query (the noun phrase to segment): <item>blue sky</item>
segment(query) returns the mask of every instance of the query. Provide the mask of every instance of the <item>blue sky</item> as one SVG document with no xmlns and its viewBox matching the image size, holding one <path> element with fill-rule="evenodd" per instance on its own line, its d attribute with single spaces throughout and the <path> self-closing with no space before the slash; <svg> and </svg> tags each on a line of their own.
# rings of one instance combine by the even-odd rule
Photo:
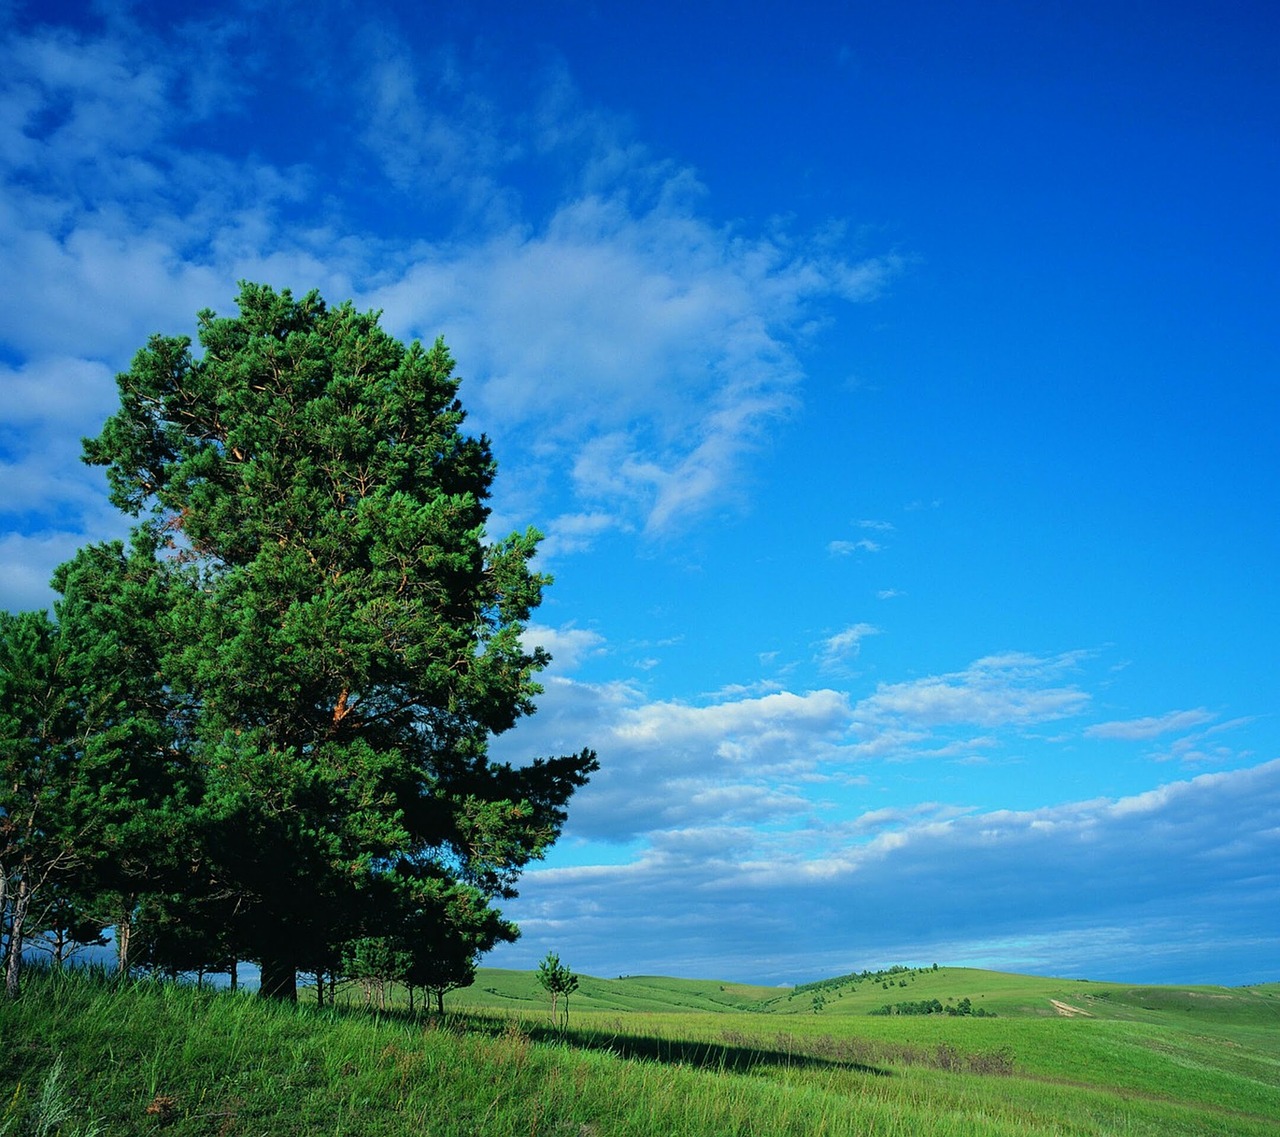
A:
<svg viewBox="0 0 1280 1137">
<path fill-rule="evenodd" d="M 471 427 L 491 434 L 501 466 L 493 529 L 542 528 L 542 565 L 557 578 L 529 635 L 554 653 L 539 714 L 494 745 L 504 758 L 596 747 L 604 768 L 575 801 L 566 835 L 509 908 L 525 935 L 488 962 L 529 968 L 550 949 L 586 974 L 657 973 L 784 983 L 899 962 L 967 964 L 1104 979 L 1241 983 L 1280 977 L 1280 687 L 1273 640 L 1280 625 L 1277 424 L 1280 420 L 1280 30 L 1267 3 L 702 4 L 215 4 L 211 6 L 0 3 L 0 267 L 9 301 L 0 311 L 0 604 L 13 609 L 47 605 L 49 571 L 84 542 L 121 534 L 98 472 L 78 465 L 79 443 L 115 406 L 114 376 L 151 332 L 190 333 L 199 308 L 227 310 L 242 277 L 376 308 L 399 337 L 445 337 L 458 360 Z"/>
</svg>

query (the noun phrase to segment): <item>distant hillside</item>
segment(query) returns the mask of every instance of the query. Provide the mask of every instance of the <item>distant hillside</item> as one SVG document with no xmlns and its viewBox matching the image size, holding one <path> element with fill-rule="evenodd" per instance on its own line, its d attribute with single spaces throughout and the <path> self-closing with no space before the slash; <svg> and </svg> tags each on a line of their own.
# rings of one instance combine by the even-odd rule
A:
<svg viewBox="0 0 1280 1137">
<path fill-rule="evenodd" d="M 1144 986 L 1046 977 L 946 966 L 935 968 L 897 968 L 847 975 L 791 988 L 762 987 L 722 981 L 633 976 L 606 979 L 580 975 L 580 989 L 571 997 L 576 1011 L 659 1012 L 747 1012 L 778 1015 L 867 1016 L 879 1013 L 911 1013 L 925 1003 L 955 1009 L 967 1003 L 969 1013 L 1011 1017 L 1077 1017 L 1137 1021 L 1172 1011 L 1207 1020 L 1280 1027 L 1280 983 L 1231 988 L 1208 986 Z M 533 972 L 481 968 L 473 987 L 450 994 L 446 1004 L 458 1009 L 542 1010 L 547 1000 Z"/>
<path fill-rule="evenodd" d="M 604 979 L 581 975 L 579 990 L 572 995 L 572 1007 L 581 1010 L 618 1011 L 750 1011 L 763 1009 L 769 999 L 778 995 L 780 989 L 716 981 L 637 976 Z M 493 1008 L 542 1010 L 548 996 L 539 986 L 534 972 L 481 968 L 473 986 L 448 995 L 447 1005 L 456 1008 Z"/>
</svg>

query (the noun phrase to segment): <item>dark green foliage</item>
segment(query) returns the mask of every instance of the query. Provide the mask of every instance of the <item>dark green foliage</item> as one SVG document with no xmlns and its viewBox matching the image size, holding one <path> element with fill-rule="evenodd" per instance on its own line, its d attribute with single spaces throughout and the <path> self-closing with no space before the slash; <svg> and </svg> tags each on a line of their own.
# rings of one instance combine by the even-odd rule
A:
<svg viewBox="0 0 1280 1137">
<path fill-rule="evenodd" d="M 836 990 L 843 987 L 854 986 L 861 982 L 877 982 L 886 987 L 893 981 L 902 982 L 900 978 L 909 975 L 914 978 L 917 970 L 901 965 L 893 965 L 888 968 L 875 971 L 866 970 L 798 985 L 793 989 L 795 993 L 814 991 Z M 938 969 L 935 963 L 934 970 Z"/>
<path fill-rule="evenodd" d="M 0 908 L 6 918 L 7 990 L 16 994 L 23 939 L 37 932 L 50 932 L 59 958 L 66 952 L 68 939 L 95 940 L 107 923 L 127 922 L 132 901 L 120 913 L 119 897 L 136 895 L 140 881 L 156 881 L 181 846 L 175 811 L 180 792 L 172 734 L 158 675 L 155 616 L 162 604 L 153 557 L 144 543 L 127 554 L 120 543 L 86 548 L 56 573 L 55 584 L 62 593 L 52 620 L 46 613 L 0 614 L 0 867 L 9 901 Z"/>
<path fill-rule="evenodd" d="M 0 916 L 3 920 L 5 989 L 9 997 L 17 996 L 27 926 L 42 892 L 78 865 L 80 839 L 93 820 L 78 780 L 74 675 L 56 625 L 44 613 L 0 614 Z"/>
<path fill-rule="evenodd" d="M 25 787 L 33 805 L 58 777 L 71 788 L 40 847 L 63 869 L 73 847 L 80 882 L 96 896 L 96 917 L 117 926 L 122 947 L 159 970 L 226 968 L 243 958 L 261 963 L 263 992 L 293 998 L 298 968 L 321 973 L 385 950 L 400 976 L 440 992 L 459 982 L 481 952 L 518 933 L 490 904 L 514 894 L 519 872 L 557 839 L 568 799 L 597 766 L 590 751 L 513 766 L 489 761 L 487 741 L 533 711 L 546 654 L 520 637 L 548 579 L 529 568 L 539 537 L 533 530 L 492 542 L 485 529 L 495 465 L 487 439 L 465 435 L 452 360 L 443 344 L 405 346 L 383 332 L 375 314 L 245 283 L 235 318 L 200 312 L 198 354 L 185 337 L 154 336 L 118 379 L 121 407 L 85 446 L 86 461 L 105 466 L 114 504 L 141 520 L 130 543 L 86 548 L 57 574 L 58 622 L 13 616 L 1 630 L 14 655 L 0 679 L 14 689 L 4 727 L 6 767 L 27 764 L 9 783 Z M 33 840 L 16 836 L 21 817 L 10 807 L 4 815 L 4 868 Z M 87 822 L 71 807 L 82 800 L 97 803 Z"/>
<path fill-rule="evenodd" d="M 988 1011 L 983 1007 L 974 1008 L 970 999 L 967 995 L 956 1004 L 943 1004 L 939 999 L 900 1002 L 893 1004 L 887 1004 L 868 1013 L 875 1015 L 920 1015 L 945 1014 L 954 1017 L 996 1017 L 994 1013 Z"/>
</svg>

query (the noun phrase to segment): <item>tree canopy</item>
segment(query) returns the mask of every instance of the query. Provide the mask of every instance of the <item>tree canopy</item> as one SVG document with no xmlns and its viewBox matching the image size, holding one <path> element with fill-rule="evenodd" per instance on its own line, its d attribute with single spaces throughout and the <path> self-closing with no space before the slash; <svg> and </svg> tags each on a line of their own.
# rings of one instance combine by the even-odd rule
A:
<svg viewBox="0 0 1280 1137">
<path fill-rule="evenodd" d="M 116 834 L 115 921 L 151 915 L 151 952 L 250 960 L 261 964 L 263 993 L 293 997 L 297 971 L 333 966 L 348 943 L 405 929 L 439 942 L 415 955 L 419 983 L 438 957 L 446 987 L 476 954 L 518 933 L 491 904 L 514 895 L 519 872 L 553 843 L 566 820 L 567 801 L 598 766 L 591 751 L 511 765 L 490 760 L 488 741 L 533 711 L 546 652 L 525 645 L 521 634 L 549 579 L 530 567 L 540 535 L 531 530 L 491 541 L 485 528 L 496 466 L 488 439 L 465 434 L 453 361 L 443 343 L 403 345 L 380 328 L 377 314 L 243 283 L 235 317 L 198 314 L 199 352 L 186 337 L 153 336 L 118 380 L 121 407 L 84 446 L 86 460 L 105 467 L 113 504 L 138 519 L 131 544 L 90 548 L 59 572 L 61 637 L 116 645 L 116 771 L 150 783 L 132 835 Z M 148 869 L 129 858 L 159 831 L 182 850 Z"/>
</svg>

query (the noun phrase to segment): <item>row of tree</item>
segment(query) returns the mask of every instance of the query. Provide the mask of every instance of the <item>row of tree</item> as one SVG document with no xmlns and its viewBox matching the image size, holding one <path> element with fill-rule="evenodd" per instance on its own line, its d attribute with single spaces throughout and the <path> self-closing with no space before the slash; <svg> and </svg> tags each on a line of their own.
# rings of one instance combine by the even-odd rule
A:
<svg viewBox="0 0 1280 1137">
<path fill-rule="evenodd" d="M 943 1014 L 955 1017 L 971 1016 L 976 1017 L 997 1017 L 994 1012 L 988 1012 L 984 1006 L 974 1007 L 967 995 L 957 1004 L 944 1004 L 938 999 L 899 1002 L 894 1004 L 885 1004 L 881 1008 L 868 1012 L 872 1015 L 888 1016 L 895 1015 L 920 1015 Z"/>
<path fill-rule="evenodd" d="M 380 329 L 377 315 L 244 283 L 235 318 L 200 312 L 198 354 L 187 337 L 153 336 L 118 380 L 121 407 L 84 446 L 86 461 L 105 467 L 113 504 L 137 520 L 129 541 L 89 545 L 56 571 L 54 612 L 0 613 L 0 897 L 7 992 L 16 994 L 26 940 L 41 932 L 59 954 L 114 927 L 121 967 L 232 971 L 242 959 L 259 964 L 263 994 L 295 999 L 298 971 L 333 977 L 382 951 L 416 984 L 439 992 L 469 981 L 480 953 L 519 934 L 494 903 L 513 896 L 520 869 L 544 853 L 563 828 L 568 800 L 598 766 L 591 751 L 511 765 L 490 759 L 489 740 L 532 712 L 547 654 L 520 637 L 548 579 L 530 567 L 539 537 L 533 530 L 492 542 L 485 532 L 495 464 L 487 438 L 465 435 L 452 359 L 442 343 L 403 345 Z"/>
</svg>

